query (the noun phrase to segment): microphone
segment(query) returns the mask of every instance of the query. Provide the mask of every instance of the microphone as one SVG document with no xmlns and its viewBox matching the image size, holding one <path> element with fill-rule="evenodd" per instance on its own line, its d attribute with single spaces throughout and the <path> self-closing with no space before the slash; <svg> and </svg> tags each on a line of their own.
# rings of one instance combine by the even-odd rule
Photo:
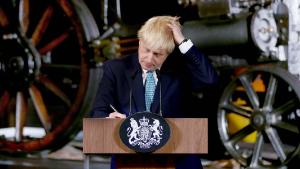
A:
<svg viewBox="0 0 300 169">
<path fill-rule="evenodd" d="M 155 70 L 158 80 L 160 79 L 160 70 L 158 69 Z"/>
<path fill-rule="evenodd" d="M 132 112 L 132 88 L 130 88 L 129 99 L 129 116 L 131 116 Z"/>
<path fill-rule="evenodd" d="M 130 88 L 129 95 L 129 113 L 128 113 L 130 117 L 132 114 L 132 85 L 133 87 L 132 83 Z M 137 71 L 132 74 L 131 74 L 130 78 L 131 76 L 131 80 L 134 80 L 138 72 Z"/>
<path fill-rule="evenodd" d="M 159 85 L 159 113 L 161 117 L 162 115 L 162 91 L 161 87 L 160 74 L 160 70 L 158 69 L 155 70 L 156 73 Z"/>
</svg>

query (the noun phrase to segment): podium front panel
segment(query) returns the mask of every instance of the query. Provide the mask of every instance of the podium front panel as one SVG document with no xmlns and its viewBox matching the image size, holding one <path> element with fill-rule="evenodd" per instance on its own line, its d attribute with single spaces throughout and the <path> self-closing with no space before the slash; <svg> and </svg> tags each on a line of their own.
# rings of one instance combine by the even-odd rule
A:
<svg viewBox="0 0 300 169">
<path fill-rule="evenodd" d="M 171 132 L 170 139 L 164 146 L 153 153 L 164 154 L 204 154 L 208 153 L 208 122 L 207 118 L 165 118 L 170 126 Z M 119 128 L 124 119 L 91 118 L 83 118 L 83 153 L 88 154 L 131 154 L 135 152 L 127 147 L 121 140 L 119 136 Z"/>
</svg>

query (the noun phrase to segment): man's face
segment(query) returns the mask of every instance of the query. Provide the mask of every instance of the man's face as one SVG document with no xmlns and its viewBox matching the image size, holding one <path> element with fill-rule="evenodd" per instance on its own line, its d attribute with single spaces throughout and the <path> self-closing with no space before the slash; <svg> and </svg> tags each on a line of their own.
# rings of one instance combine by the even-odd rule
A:
<svg viewBox="0 0 300 169">
<path fill-rule="evenodd" d="M 152 49 L 148 48 L 146 44 L 141 41 L 139 43 L 138 53 L 139 57 L 139 62 L 142 68 L 146 70 L 155 70 L 161 67 L 168 55 L 167 51 L 166 50 L 158 49 Z"/>
</svg>

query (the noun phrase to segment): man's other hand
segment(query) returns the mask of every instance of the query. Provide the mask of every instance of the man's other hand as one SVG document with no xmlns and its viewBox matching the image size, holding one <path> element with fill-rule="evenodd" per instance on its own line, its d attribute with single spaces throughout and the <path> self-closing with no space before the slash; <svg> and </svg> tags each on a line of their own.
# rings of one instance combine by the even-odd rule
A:
<svg viewBox="0 0 300 169">
<path fill-rule="evenodd" d="M 126 118 L 126 115 L 124 114 L 122 114 L 118 112 L 114 112 L 110 113 L 108 117 L 105 118 Z"/>
</svg>

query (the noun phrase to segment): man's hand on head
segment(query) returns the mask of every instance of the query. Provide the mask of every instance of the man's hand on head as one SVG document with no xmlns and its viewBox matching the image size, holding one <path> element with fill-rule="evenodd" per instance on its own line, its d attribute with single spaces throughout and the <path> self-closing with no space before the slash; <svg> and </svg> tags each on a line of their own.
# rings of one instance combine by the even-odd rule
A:
<svg viewBox="0 0 300 169">
<path fill-rule="evenodd" d="M 179 17 L 174 17 L 174 20 L 169 23 L 168 26 L 171 30 L 173 34 L 174 38 L 174 40 L 177 45 L 181 43 L 185 38 L 182 32 L 181 26 L 179 22 Z"/>
<path fill-rule="evenodd" d="M 110 113 L 108 117 L 105 118 L 126 118 L 126 115 L 124 114 L 122 114 L 118 112 L 114 112 Z"/>
</svg>

